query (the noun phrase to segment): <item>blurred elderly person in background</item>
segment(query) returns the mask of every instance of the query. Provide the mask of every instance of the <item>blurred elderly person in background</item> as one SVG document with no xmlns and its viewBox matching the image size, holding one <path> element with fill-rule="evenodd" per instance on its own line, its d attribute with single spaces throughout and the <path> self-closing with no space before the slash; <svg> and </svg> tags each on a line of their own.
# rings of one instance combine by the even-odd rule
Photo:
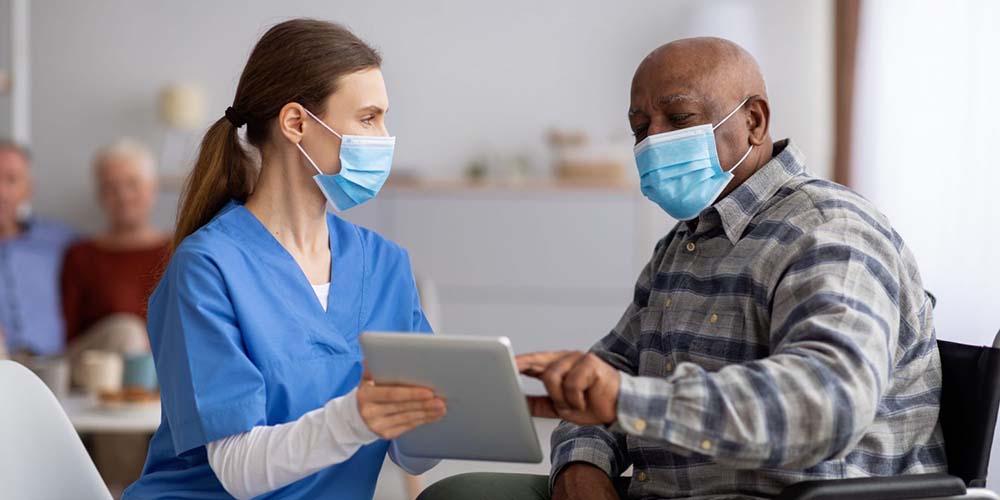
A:
<svg viewBox="0 0 1000 500">
<path fill-rule="evenodd" d="M 65 249 L 74 238 L 74 233 L 62 225 L 30 215 L 30 203 L 33 191 L 29 151 L 13 142 L 0 139 L 0 343 L 4 344 L 1 350 L 22 361 L 33 356 L 50 356 L 62 353 L 64 346 L 63 322 L 59 311 L 59 270 Z"/>
<path fill-rule="evenodd" d="M 148 352 L 149 348 L 145 325 L 146 303 L 169 251 L 169 237 L 150 223 L 150 215 L 156 200 L 157 185 L 153 155 L 140 143 L 126 139 L 102 148 L 96 155 L 93 166 L 99 202 L 106 218 L 106 227 L 99 234 L 76 243 L 67 250 L 61 278 L 63 311 L 70 358 L 74 365 L 83 351 L 92 349 L 117 352 L 125 354 Z M 79 366 L 73 369 L 79 377 Z"/>
</svg>

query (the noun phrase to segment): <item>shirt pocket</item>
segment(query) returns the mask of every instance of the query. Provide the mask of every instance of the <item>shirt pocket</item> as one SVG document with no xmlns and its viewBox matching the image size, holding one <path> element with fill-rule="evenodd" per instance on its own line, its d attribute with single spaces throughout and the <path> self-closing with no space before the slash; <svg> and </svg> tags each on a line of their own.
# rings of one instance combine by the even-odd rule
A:
<svg viewBox="0 0 1000 500">
<path fill-rule="evenodd" d="M 694 363 L 708 371 L 716 371 L 729 364 L 746 362 L 766 356 L 768 352 L 767 339 L 758 338 L 760 333 L 747 318 L 745 311 L 736 304 L 704 302 L 685 307 L 676 304 L 663 309 L 660 320 L 661 344 L 667 348 L 669 353 L 669 363 L 665 361 L 661 371 L 668 375 L 681 363 L 688 362 Z"/>
</svg>

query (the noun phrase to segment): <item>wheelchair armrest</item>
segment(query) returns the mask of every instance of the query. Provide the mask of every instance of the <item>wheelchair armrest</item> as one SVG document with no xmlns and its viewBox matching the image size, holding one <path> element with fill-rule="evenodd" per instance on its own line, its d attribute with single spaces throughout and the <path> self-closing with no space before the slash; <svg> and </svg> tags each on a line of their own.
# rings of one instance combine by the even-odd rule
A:
<svg viewBox="0 0 1000 500">
<path fill-rule="evenodd" d="M 798 483 L 788 486 L 774 500 L 838 500 L 842 499 L 859 500 L 909 500 L 962 495 L 966 493 L 966 485 L 960 478 L 943 474 L 922 474 L 885 477 L 876 477 L 830 480 L 815 480 Z"/>
</svg>

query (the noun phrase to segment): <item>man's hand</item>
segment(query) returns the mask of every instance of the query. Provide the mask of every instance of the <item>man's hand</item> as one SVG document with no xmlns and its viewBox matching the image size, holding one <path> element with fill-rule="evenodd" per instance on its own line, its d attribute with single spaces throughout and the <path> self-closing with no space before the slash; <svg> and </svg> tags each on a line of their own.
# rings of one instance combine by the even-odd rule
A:
<svg viewBox="0 0 1000 500">
<path fill-rule="evenodd" d="M 590 464 L 579 462 L 568 464 L 557 476 L 552 495 L 552 500 L 594 499 L 599 500 L 618 500 L 619 498 L 612 482 L 604 471 Z"/>
<path fill-rule="evenodd" d="M 579 425 L 612 424 L 616 419 L 620 377 L 619 371 L 592 353 L 564 351 L 526 354 L 517 357 L 518 368 L 522 374 L 541 380 L 545 385 L 548 396 L 528 396 L 528 403 L 533 417 L 560 418 Z"/>
</svg>

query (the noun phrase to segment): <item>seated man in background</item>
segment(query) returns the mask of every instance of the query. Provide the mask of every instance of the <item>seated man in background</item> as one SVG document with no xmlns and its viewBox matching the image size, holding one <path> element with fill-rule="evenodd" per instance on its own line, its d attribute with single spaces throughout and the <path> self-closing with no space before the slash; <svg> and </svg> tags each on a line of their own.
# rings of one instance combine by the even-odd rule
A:
<svg viewBox="0 0 1000 500">
<path fill-rule="evenodd" d="M 74 238 L 74 232 L 61 225 L 30 214 L 30 203 L 33 191 L 29 151 L 13 142 L 0 139 L 0 338 L 5 340 L 5 349 L 0 349 L 21 362 L 28 362 L 33 356 L 52 356 L 60 354 L 64 347 L 64 328 L 59 306 L 58 276 L 65 249 Z"/>
<path fill-rule="evenodd" d="M 124 354 L 148 352 L 149 348 L 145 319 L 147 301 L 169 252 L 169 236 L 151 224 L 150 217 L 156 199 L 157 185 L 153 155 L 143 145 L 129 140 L 122 140 L 100 150 L 95 157 L 93 169 L 99 203 L 106 217 L 107 227 L 97 235 L 73 244 L 66 253 L 61 279 L 63 312 L 70 359 L 74 366 L 81 352 L 91 349 L 119 352 Z"/>
<path fill-rule="evenodd" d="M 425 491 L 421 499 L 574 499 L 663 498 L 739 499 L 772 497 L 787 485 L 805 480 L 944 472 L 947 463 L 939 420 L 941 373 L 930 302 L 924 291 L 915 259 L 883 215 L 864 198 L 844 187 L 806 174 L 804 155 L 790 139 L 773 142 L 769 134 L 770 112 L 764 80 L 755 61 L 745 50 L 723 39 L 701 38 L 675 41 L 655 50 L 642 61 L 633 78 L 629 113 L 643 193 L 680 223 L 657 244 L 652 258 L 639 276 L 631 303 L 617 325 L 588 352 L 537 353 L 517 357 L 522 372 L 542 379 L 549 396 L 529 398 L 533 415 L 563 418 L 552 438 L 551 476 L 478 474 L 448 478 Z M 632 478 L 622 476 L 632 466 Z"/>
<path fill-rule="evenodd" d="M 146 326 L 147 301 L 169 254 L 169 236 L 151 225 L 150 216 L 157 196 L 157 182 L 153 155 L 141 144 L 128 140 L 122 140 L 98 150 L 93 165 L 98 200 L 106 219 L 106 228 L 92 237 L 73 244 L 66 253 L 61 277 L 63 308 L 68 346 L 67 353 L 76 382 L 80 384 L 86 372 L 80 361 L 82 353 L 88 350 L 110 351 L 128 355 L 148 353 L 150 348 Z M 93 435 L 88 447 L 103 478 L 115 490 L 138 478 L 145 459 L 149 435 L 113 433 Z"/>
</svg>

